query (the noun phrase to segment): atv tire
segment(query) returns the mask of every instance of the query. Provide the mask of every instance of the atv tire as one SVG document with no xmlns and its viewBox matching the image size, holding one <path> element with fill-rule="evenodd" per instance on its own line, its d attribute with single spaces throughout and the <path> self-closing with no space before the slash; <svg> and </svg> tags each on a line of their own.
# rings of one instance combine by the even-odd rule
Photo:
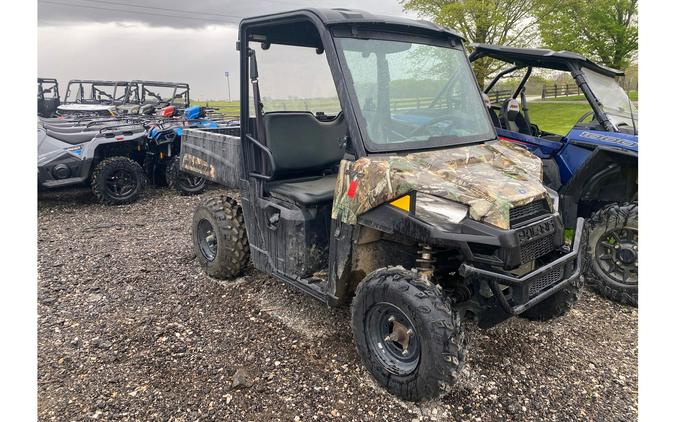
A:
<svg viewBox="0 0 675 422">
<path fill-rule="evenodd" d="M 201 266 L 208 275 L 220 279 L 231 279 L 239 276 L 249 262 L 250 252 L 242 210 L 237 201 L 228 196 L 222 197 L 218 196 L 207 200 L 195 208 L 193 216 L 192 234 L 194 251 Z"/>
<path fill-rule="evenodd" d="M 352 328 L 357 350 L 365 366 L 377 381 L 391 393 L 409 401 L 418 401 L 431 399 L 440 395 L 456 382 L 463 365 L 466 342 L 461 320 L 439 288 L 422 279 L 414 273 L 401 267 L 388 267 L 372 272 L 358 285 L 352 305 Z"/>
<path fill-rule="evenodd" d="M 579 276 L 576 280 L 571 281 L 569 285 L 546 299 L 523 312 L 520 317 L 533 321 L 548 321 L 565 315 L 575 306 L 579 299 L 583 288 L 584 281 L 583 276 Z"/>
<path fill-rule="evenodd" d="M 585 245 L 585 255 L 584 272 L 591 287 L 603 296 L 617 302 L 636 307 L 638 306 L 638 202 L 631 202 L 623 204 L 611 204 L 595 212 L 587 221 L 584 228 L 588 241 Z"/>
<path fill-rule="evenodd" d="M 174 189 L 182 195 L 196 195 L 202 193 L 206 188 L 207 182 L 205 178 L 186 173 L 180 170 L 180 161 L 178 156 L 175 156 L 170 159 L 168 164 L 166 165 L 165 176 L 167 184 L 171 189 Z"/>
<path fill-rule="evenodd" d="M 146 181 L 146 177 L 142 167 L 135 161 L 127 157 L 119 156 L 107 158 L 100 162 L 95 168 L 91 176 L 90 184 L 93 193 L 100 202 L 109 205 L 119 205 L 131 203 L 136 201 L 145 188 Z"/>
</svg>

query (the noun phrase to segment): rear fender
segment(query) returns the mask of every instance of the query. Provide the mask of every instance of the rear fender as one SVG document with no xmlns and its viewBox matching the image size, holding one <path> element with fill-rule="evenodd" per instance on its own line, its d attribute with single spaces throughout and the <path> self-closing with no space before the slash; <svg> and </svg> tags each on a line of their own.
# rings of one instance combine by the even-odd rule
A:
<svg viewBox="0 0 675 422">
<path fill-rule="evenodd" d="M 580 202 L 585 203 L 593 202 L 604 203 L 629 201 L 637 195 L 637 176 L 638 156 L 637 152 L 605 147 L 597 147 L 582 164 L 571 178 L 560 190 L 560 204 L 565 227 L 573 227 L 577 217 L 587 217 L 594 209 L 579 207 Z"/>
</svg>

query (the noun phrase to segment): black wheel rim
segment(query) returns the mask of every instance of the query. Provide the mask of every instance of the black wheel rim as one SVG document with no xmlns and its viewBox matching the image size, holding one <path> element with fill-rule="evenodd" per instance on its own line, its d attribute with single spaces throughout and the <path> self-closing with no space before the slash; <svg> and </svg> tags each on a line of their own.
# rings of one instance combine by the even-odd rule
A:
<svg viewBox="0 0 675 422">
<path fill-rule="evenodd" d="M 189 191 L 193 191 L 198 190 L 202 188 L 206 181 L 203 177 L 193 175 L 183 172 L 179 172 L 178 177 L 178 182 L 183 190 Z"/>
<path fill-rule="evenodd" d="M 415 371 L 419 363 L 420 357 L 420 344 L 419 337 L 414 325 L 405 313 L 400 308 L 390 303 L 382 302 L 374 305 L 367 313 L 365 327 L 365 333 L 368 345 L 372 353 L 384 368 L 390 373 L 401 376 L 407 375 Z"/>
<path fill-rule="evenodd" d="M 217 238 L 212 224 L 206 219 L 199 220 L 197 227 L 197 236 L 200 252 L 209 261 L 213 261 L 217 253 Z"/>
<path fill-rule="evenodd" d="M 138 183 L 138 178 L 134 172 L 126 169 L 116 169 L 109 174 L 105 179 L 104 188 L 107 195 L 120 200 L 127 199 L 135 193 Z"/>
<path fill-rule="evenodd" d="M 638 283 L 638 229 L 629 227 L 625 227 L 607 231 L 597 240 L 595 256 L 598 268 L 602 271 L 603 276 L 615 283 L 626 286 L 636 286 Z"/>
</svg>

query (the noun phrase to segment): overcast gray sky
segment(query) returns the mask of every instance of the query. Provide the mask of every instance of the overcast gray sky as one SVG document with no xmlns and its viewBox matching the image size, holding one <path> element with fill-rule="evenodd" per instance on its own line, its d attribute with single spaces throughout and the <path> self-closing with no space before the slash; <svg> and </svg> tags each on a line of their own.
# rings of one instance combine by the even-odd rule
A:
<svg viewBox="0 0 675 422">
<path fill-rule="evenodd" d="M 361 9 L 374 13 L 398 16 L 406 16 L 397 0 L 195 0 L 188 2 L 181 0 L 38 0 L 38 76 L 43 77 L 54 77 L 59 80 L 63 96 L 67 81 L 71 79 L 115 79 L 120 80 L 143 79 L 189 82 L 191 89 L 191 97 L 201 99 L 227 99 L 227 86 L 224 74 L 229 71 L 233 99 L 238 97 L 238 57 L 235 50 L 238 21 L 243 17 L 289 10 L 305 7 L 337 7 Z M 294 90 L 301 90 L 313 85 L 311 94 L 318 96 L 326 94 L 321 80 L 289 78 L 289 72 L 269 72 L 275 65 L 293 62 L 296 58 L 283 51 L 272 48 L 261 67 L 261 73 L 266 72 L 265 85 L 261 84 L 265 94 L 277 97 Z M 310 74 L 323 62 L 303 70 L 303 74 Z"/>
</svg>

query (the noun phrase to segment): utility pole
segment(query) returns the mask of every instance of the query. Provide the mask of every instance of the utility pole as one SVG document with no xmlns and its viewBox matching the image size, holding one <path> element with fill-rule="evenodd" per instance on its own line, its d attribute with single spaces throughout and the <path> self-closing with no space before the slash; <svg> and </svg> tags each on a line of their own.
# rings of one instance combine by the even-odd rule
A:
<svg viewBox="0 0 675 422">
<path fill-rule="evenodd" d="M 229 71 L 226 71 L 225 74 L 226 80 L 227 78 L 228 96 L 228 102 L 231 102 L 231 97 L 230 84 L 229 75 Z"/>
</svg>

